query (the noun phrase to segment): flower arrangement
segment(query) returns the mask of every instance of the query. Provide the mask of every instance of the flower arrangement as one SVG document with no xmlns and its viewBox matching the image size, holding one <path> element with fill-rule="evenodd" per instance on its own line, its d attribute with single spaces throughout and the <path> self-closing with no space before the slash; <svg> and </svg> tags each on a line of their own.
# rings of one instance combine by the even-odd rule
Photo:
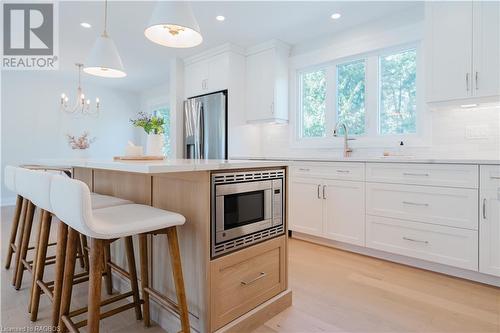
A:
<svg viewBox="0 0 500 333">
<path fill-rule="evenodd" d="M 91 138 L 89 136 L 89 132 L 85 131 L 81 136 L 77 137 L 67 134 L 66 135 L 69 146 L 74 150 L 78 149 L 83 150 L 87 149 L 91 146 L 89 145 L 94 142 L 96 138 L 95 137 Z"/>
<path fill-rule="evenodd" d="M 142 127 L 147 134 L 164 134 L 164 129 L 165 121 L 163 117 L 159 116 L 146 114 L 145 112 L 139 112 L 135 119 L 130 119 L 130 121 L 134 127 Z"/>
</svg>

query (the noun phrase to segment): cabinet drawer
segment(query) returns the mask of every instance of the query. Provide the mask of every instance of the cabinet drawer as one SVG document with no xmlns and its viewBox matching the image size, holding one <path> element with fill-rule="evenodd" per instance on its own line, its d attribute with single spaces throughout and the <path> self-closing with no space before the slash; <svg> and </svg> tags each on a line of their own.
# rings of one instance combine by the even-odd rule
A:
<svg viewBox="0 0 500 333">
<path fill-rule="evenodd" d="M 472 165 L 433 164 L 415 164 L 393 163 L 367 163 L 366 168 L 366 181 L 393 183 L 421 185 L 428 185 L 454 187 L 474 188 L 478 188 L 478 165 Z"/>
<path fill-rule="evenodd" d="M 447 188 L 423 186 L 391 184 L 366 183 L 366 200 L 367 214 L 372 215 L 389 217 L 441 225 L 471 229 L 478 229 L 478 190 L 474 189 Z"/>
<path fill-rule="evenodd" d="M 286 289 L 285 272 L 285 237 L 283 236 L 234 253 L 215 260 L 211 262 L 211 326 L 213 331 L 221 327 Z"/>
<path fill-rule="evenodd" d="M 311 163 L 304 163 L 296 164 L 291 167 L 292 176 L 301 177 L 310 177 L 326 179 L 341 180 L 349 180 L 364 181 L 365 166 L 364 163 L 354 163 L 342 162 L 338 163 L 322 162 L 313 162 Z"/>
<path fill-rule="evenodd" d="M 422 223 L 372 216 L 367 216 L 366 239 L 366 246 L 370 248 L 430 261 L 466 269 L 474 270 L 478 271 L 478 231 L 433 225 Z"/>
<path fill-rule="evenodd" d="M 480 165 L 480 185 L 481 189 L 494 190 L 500 190 L 500 166 L 496 165 Z"/>
</svg>

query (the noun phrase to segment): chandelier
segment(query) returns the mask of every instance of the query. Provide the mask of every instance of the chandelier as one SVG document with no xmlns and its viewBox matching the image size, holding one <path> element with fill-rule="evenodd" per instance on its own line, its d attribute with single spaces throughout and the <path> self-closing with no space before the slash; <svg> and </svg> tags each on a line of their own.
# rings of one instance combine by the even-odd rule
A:
<svg viewBox="0 0 500 333">
<path fill-rule="evenodd" d="M 95 107 L 92 107 L 90 99 L 85 99 L 85 95 L 81 86 L 81 73 L 83 64 L 79 63 L 74 64 L 78 67 L 78 86 L 77 90 L 74 104 L 70 106 L 69 97 L 64 93 L 61 94 L 60 101 L 60 107 L 61 111 L 71 114 L 75 114 L 80 113 L 86 115 L 96 115 L 99 113 L 100 105 L 100 101 L 98 97 L 95 100 Z"/>
</svg>

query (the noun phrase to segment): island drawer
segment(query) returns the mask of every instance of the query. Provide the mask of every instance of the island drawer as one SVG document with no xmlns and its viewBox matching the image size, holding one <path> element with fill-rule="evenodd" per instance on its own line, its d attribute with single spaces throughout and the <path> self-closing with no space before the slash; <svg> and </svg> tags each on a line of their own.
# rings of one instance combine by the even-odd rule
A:
<svg viewBox="0 0 500 333">
<path fill-rule="evenodd" d="M 305 163 L 296 164 L 291 167 L 292 175 L 296 177 L 317 178 L 339 180 L 347 180 L 364 181 L 365 166 L 364 163 L 342 162 L 303 162 Z"/>
<path fill-rule="evenodd" d="M 367 216 L 366 235 L 366 245 L 367 247 L 392 253 L 471 270 L 478 271 L 478 232 L 475 230 L 471 230 L 433 225 L 429 224 L 375 216 Z"/>
<path fill-rule="evenodd" d="M 478 190 L 474 189 L 421 186 L 393 184 L 366 183 L 366 213 L 369 215 L 382 216 L 428 223 L 433 224 L 478 230 Z"/>
<path fill-rule="evenodd" d="M 478 188 L 478 165 L 444 164 L 428 164 L 406 163 L 367 163 L 366 168 L 366 181 L 371 182 L 396 183 L 403 184 L 453 187 L 470 188 Z"/>
<path fill-rule="evenodd" d="M 285 262 L 285 237 L 282 236 L 228 255 L 217 259 L 211 262 L 211 323 L 212 331 L 218 329 L 233 320 L 242 315 L 286 289 Z"/>
</svg>

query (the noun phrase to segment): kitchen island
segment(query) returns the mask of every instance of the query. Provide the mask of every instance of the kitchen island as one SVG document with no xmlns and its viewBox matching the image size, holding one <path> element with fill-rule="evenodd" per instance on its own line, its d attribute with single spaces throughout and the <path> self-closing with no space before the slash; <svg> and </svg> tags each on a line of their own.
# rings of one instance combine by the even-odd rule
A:
<svg viewBox="0 0 500 333">
<path fill-rule="evenodd" d="M 71 167 L 75 178 L 85 182 L 93 192 L 114 196 L 182 214 L 186 217 L 186 224 L 178 229 L 184 276 L 192 329 L 199 332 L 231 331 L 236 332 L 250 331 L 291 305 L 292 293 L 288 288 L 287 265 L 286 181 L 287 165 L 282 162 L 235 160 L 185 160 L 179 159 L 159 161 L 116 161 L 101 159 L 78 159 L 72 160 L 52 159 L 35 161 L 41 165 L 55 167 Z M 272 178 L 272 172 L 282 174 L 283 189 L 282 194 L 282 226 L 279 232 L 271 233 L 253 242 L 248 246 L 244 245 L 220 254 L 214 253 L 213 219 L 215 206 L 212 198 L 215 194 L 213 178 L 228 175 L 252 175 L 252 180 Z M 165 266 L 168 250 L 166 239 L 159 235 L 150 238 L 150 286 L 171 299 L 176 299 L 170 268 Z M 179 331 L 179 322 L 175 314 L 160 308 L 152 302 L 152 318 L 168 331 Z M 124 252 L 119 241 L 112 246 L 112 259 L 116 264 L 127 267 Z M 129 289 L 125 280 L 114 277 L 115 289 Z M 273 188 L 274 195 L 281 192 Z M 269 199 L 262 194 L 262 201 Z"/>
</svg>

